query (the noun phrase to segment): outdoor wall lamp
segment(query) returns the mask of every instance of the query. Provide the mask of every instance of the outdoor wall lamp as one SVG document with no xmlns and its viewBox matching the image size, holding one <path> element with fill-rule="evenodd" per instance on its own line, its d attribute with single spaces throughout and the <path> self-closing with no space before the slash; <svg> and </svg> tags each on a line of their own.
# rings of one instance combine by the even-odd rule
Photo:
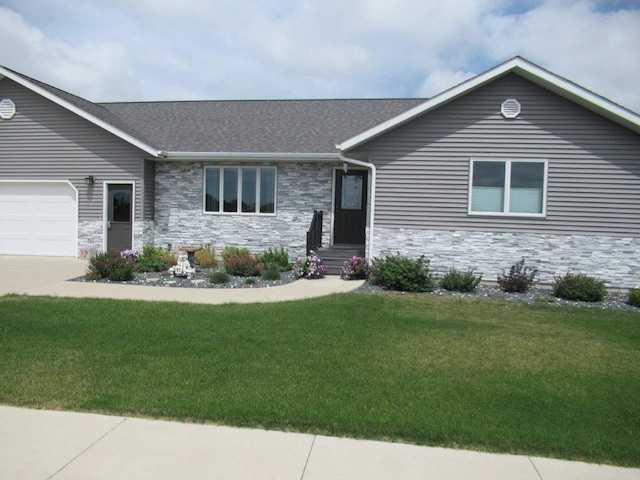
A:
<svg viewBox="0 0 640 480">
<path fill-rule="evenodd" d="M 90 175 L 84 178 L 84 183 L 89 186 L 93 185 L 95 182 L 95 180 L 94 175 Z"/>
</svg>

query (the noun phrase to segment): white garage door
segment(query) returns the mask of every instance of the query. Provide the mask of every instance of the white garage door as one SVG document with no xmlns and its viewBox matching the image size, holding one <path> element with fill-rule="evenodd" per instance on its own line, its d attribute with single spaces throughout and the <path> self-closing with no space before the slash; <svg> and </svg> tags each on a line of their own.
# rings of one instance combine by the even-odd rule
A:
<svg viewBox="0 0 640 480">
<path fill-rule="evenodd" d="M 77 192 L 68 182 L 0 182 L 0 254 L 56 256 L 76 256 L 77 208 Z"/>
</svg>

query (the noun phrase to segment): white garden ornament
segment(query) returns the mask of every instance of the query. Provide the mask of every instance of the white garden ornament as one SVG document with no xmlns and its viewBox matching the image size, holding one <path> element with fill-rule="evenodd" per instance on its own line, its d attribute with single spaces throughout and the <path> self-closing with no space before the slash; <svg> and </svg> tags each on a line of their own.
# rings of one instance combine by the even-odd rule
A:
<svg viewBox="0 0 640 480">
<path fill-rule="evenodd" d="M 187 252 L 180 252 L 178 255 L 177 264 L 169 269 L 168 271 L 174 275 L 172 276 L 191 278 L 191 275 L 195 273 L 196 270 L 190 265 Z"/>
</svg>

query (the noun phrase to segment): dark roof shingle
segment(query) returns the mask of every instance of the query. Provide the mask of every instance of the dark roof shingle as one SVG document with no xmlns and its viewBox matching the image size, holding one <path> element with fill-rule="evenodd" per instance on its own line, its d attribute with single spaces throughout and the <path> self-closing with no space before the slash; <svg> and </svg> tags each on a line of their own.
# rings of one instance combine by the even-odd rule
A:
<svg viewBox="0 0 640 480">
<path fill-rule="evenodd" d="M 419 104 L 425 99 L 407 99 L 296 100 L 261 100 L 174 102 L 147 102 L 105 103 L 101 105 L 129 124 L 142 131 L 154 146 L 166 151 L 205 152 L 331 153 L 336 151 L 335 144 L 362 132 Z"/>
</svg>

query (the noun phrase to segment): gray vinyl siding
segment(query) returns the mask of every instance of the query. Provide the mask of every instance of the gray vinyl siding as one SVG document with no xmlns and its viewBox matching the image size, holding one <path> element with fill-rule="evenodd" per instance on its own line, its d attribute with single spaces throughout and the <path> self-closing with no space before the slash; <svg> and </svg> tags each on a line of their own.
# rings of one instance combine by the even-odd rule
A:
<svg viewBox="0 0 640 480">
<path fill-rule="evenodd" d="M 144 152 L 58 105 L 6 78 L 0 81 L 0 98 L 11 98 L 16 105 L 16 115 L 10 120 L 0 120 L 0 179 L 41 180 L 69 180 L 78 189 L 79 207 L 79 220 L 96 220 L 103 216 L 103 182 L 136 181 L 136 220 L 142 220 L 143 190 L 143 164 Z M 95 175 L 95 185 L 87 188 L 83 179 L 89 175 Z"/>
<path fill-rule="evenodd" d="M 626 236 L 640 236 L 640 136 L 511 73 L 482 88 L 422 116 L 358 148 L 358 152 L 366 152 L 377 168 L 376 225 L 380 227 L 446 230 L 468 230 Z M 468 215 L 469 159 L 548 159 L 547 213 L 545 218 L 482 216 Z M 515 98 L 522 104 L 522 112 L 518 118 L 509 120 L 500 116 L 500 105 L 507 98 Z"/>
</svg>

